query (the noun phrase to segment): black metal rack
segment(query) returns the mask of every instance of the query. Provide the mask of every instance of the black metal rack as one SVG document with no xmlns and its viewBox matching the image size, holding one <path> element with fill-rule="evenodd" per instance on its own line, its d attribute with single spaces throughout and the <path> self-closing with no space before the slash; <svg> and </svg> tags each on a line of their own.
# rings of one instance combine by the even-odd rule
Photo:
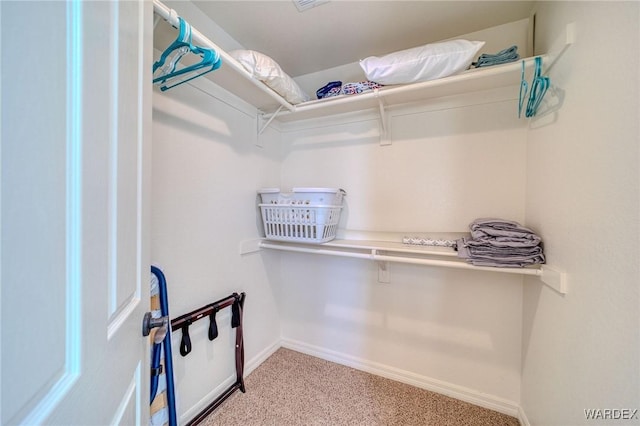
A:
<svg viewBox="0 0 640 426">
<path fill-rule="evenodd" d="M 203 318 L 208 317 L 210 321 L 209 332 L 209 340 L 214 340 L 218 334 L 218 329 L 216 319 L 217 312 L 227 307 L 231 306 L 232 311 L 231 322 L 231 327 L 236 329 L 235 350 L 236 382 L 232 385 L 213 401 L 191 420 L 187 424 L 187 426 L 197 425 L 209 415 L 237 390 L 239 390 L 244 393 L 245 389 L 243 377 L 244 365 L 244 346 L 243 341 L 242 318 L 243 307 L 245 299 L 245 292 L 239 294 L 235 293 L 227 297 L 202 307 L 189 313 L 179 316 L 171 321 L 171 328 L 173 332 L 180 330 L 182 331 L 182 338 L 180 346 L 180 352 L 182 356 L 186 356 L 191 350 L 191 342 L 189 334 L 189 326 L 193 323 Z"/>
</svg>

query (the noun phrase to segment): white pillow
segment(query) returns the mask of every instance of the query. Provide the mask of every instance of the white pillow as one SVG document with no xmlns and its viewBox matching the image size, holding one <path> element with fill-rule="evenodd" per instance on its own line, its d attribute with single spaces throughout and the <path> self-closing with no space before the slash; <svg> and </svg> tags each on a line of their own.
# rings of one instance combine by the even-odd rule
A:
<svg viewBox="0 0 640 426">
<path fill-rule="evenodd" d="M 228 53 L 236 60 L 248 71 L 255 77 L 266 84 L 292 104 L 296 104 L 310 100 L 309 96 L 303 92 L 294 80 L 282 70 L 280 66 L 271 58 L 259 52 L 248 50 L 235 50 Z"/>
<path fill-rule="evenodd" d="M 360 61 L 360 65 L 364 71 L 367 79 L 383 85 L 404 84 L 430 80 L 445 77 L 459 72 L 468 68 L 485 42 L 481 41 L 469 41 L 461 39 L 430 44 L 396 52 L 380 57 L 372 56 Z"/>
</svg>

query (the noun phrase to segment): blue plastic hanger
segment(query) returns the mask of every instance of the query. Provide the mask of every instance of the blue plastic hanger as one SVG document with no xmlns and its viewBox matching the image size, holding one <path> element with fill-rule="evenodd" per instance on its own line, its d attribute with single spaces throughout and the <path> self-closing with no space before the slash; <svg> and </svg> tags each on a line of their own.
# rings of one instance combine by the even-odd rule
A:
<svg viewBox="0 0 640 426">
<path fill-rule="evenodd" d="M 153 83 L 161 84 L 160 89 L 164 91 L 201 76 L 219 68 L 222 62 L 218 53 L 210 49 L 195 47 L 189 52 L 199 55 L 202 59 L 200 63 L 185 67 L 176 71 L 171 72 L 155 79 Z M 174 69 L 178 62 L 186 53 L 183 47 L 176 57 L 177 60 L 169 63 L 170 67 Z"/>
<path fill-rule="evenodd" d="M 528 89 L 528 84 L 526 80 L 525 79 L 525 62 L 523 59 L 522 63 L 521 80 L 520 86 L 519 99 L 518 118 L 521 118 L 521 116 L 526 96 Z"/>
<path fill-rule="evenodd" d="M 162 54 L 160 58 L 153 66 L 153 70 L 154 76 L 153 83 L 160 85 L 160 89 L 164 91 L 181 84 L 201 76 L 216 69 L 220 68 L 222 62 L 218 53 L 212 49 L 199 47 L 192 44 L 192 38 L 191 25 L 179 17 L 180 28 L 178 37 Z M 193 54 L 200 57 L 200 61 L 192 65 L 177 69 L 178 64 L 187 54 Z"/>
<path fill-rule="evenodd" d="M 535 116 L 540 105 L 550 85 L 550 78 L 542 75 L 542 57 L 535 57 L 535 64 L 534 75 L 529 93 L 529 98 L 525 112 L 525 116 L 529 118 Z"/>
<path fill-rule="evenodd" d="M 191 37 L 191 26 L 178 16 L 179 24 L 179 34 L 176 40 L 169 46 L 164 51 L 158 61 L 154 63 L 153 67 L 154 79 L 154 83 L 163 77 L 175 71 L 175 67 L 183 55 L 192 50 Z M 160 70 L 157 77 L 156 76 L 156 71 Z"/>
</svg>

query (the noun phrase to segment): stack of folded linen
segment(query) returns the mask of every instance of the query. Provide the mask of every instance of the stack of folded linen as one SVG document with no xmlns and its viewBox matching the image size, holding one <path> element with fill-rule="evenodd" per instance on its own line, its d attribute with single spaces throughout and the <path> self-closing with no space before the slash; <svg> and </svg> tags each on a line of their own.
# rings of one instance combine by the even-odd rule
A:
<svg viewBox="0 0 640 426">
<path fill-rule="evenodd" d="M 470 238 L 465 237 L 457 241 L 458 257 L 466 259 L 470 263 L 477 266 L 512 267 L 523 267 L 528 265 L 545 263 L 541 238 L 531 230 L 522 226 L 517 222 L 491 218 L 489 219 L 478 219 L 470 224 L 471 234 Z"/>
<path fill-rule="evenodd" d="M 518 46 L 514 45 L 499 52 L 495 54 L 484 54 L 480 55 L 477 61 L 472 63 L 472 67 L 473 66 L 477 68 L 502 64 L 516 61 L 520 57 L 517 51 L 517 47 Z"/>
</svg>

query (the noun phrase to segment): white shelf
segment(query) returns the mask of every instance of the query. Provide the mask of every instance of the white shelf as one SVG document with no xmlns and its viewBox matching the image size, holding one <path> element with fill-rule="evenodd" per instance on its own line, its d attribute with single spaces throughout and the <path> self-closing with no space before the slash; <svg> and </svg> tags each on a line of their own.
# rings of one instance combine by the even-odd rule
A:
<svg viewBox="0 0 640 426">
<path fill-rule="evenodd" d="M 262 111 L 274 111 L 281 106 L 291 111 L 295 107 L 263 83 L 256 79 L 225 51 L 199 32 L 196 28 L 192 27 L 192 39 L 194 44 L 213 49 L 221 56 L 222 66 L 218 69 L 203 76 Z M 153 0 L 154 11 L 161 19 L 154 29 L 154 47 L 162 51 L 174 41 L 179 33 L 175 28 L 179 27 L 178 15 L 176 11 L 166 6 L 160 0 Z"/>
<path fill-rule="evenodd" d="M 519 85 L 522 73 L 522 61 L 489 67 L 469 70 L 459 74 L 435 80 L 407 85 L 390 86 L 357 95 L 341 96 L 292 105 L 263 83 L 256 79 L 226 52 L 203 35 L 196 28 L 192 28 L 193 43 L 217 50 L 223 61 L 221 68 L 205 75 L 208 79 L 257 108 L 266 121 L 259 133 L 274 119 L 283 122 L 288 122 L 376 108 L 380 110 L 384 133 L 385 107 L 430 99 Z M 262 249 L 269 249 L 367 259 L 380 263 L 394 262 L 536 276 L 559 293 L 566 293 L 566 275 L 545 265 L 525 268 L 503 268 L 474 266 L 459 258 L 451 248 L 410 246 L 399 243 L 362 240 L 336 240 L 319 245 L 302 244 L 261 240 L 242 243 L 241 253 L 245 254 Z M 161 49 L 175 40 L 176 34 L 169 26 L 178 27 L 178 14 L 157 0 L 153 0 L 154 12 L 168 23 L 154 32 L 154 44 Z M 567 27 L 565 39 L 561 40 L 559 51 L 551 56 L 543 55 L 543 59 L 550 59 L 547 70 L 551 69 L 557 60 L 575 40 L 575 26 L 571 23 Z M 525 58 L 525 68 L 532 68 L 533 58 Z"/>
<path fill-rule="evenodd" d="M 380 261 L 437 266 L 443 266 L 453 268 L 489 271 L 523 275 L 541 275 L 541 267 L 521 268 L 508 268 L 480 267 L 472 265 L 463 260 L 458 258 L 454 249 L 447 247 L 415 246 L 396 243 L 375 241 L 337 240 L 321 244 L 309 244 L 264 240 L 259 243 L 259 248 L 298 252 L 359 258 Z"/>
<path fill-rule="evenodd" d="M 519 85 L 522 71 L 522 60 L 507 64 L 469 70 L 459 74 L 435 80 L 405 85 L 387 86 L 377 90 L 354 95 L 344 95 L 292 105 L 263 83 L 256 79 L 226 52 L 203 35 L 196 28 L 192 28 L 194 44 L 202 45 L 216 50 L 222 58 L 222 66 L 218 70 L 205 74 L 206 78 L 252 105 L 265 114 L 263 118 L 268 120 L 275 114 L 275 119 L 281 122 L 288 122 L 376 108 L 381 108 L 430 99 L 492 89 Z M 161 51 L 176 38 L 177 32 L 169 26 L 178 26 L 177 13 L 164 5 L 158 0 L 154 0 L 154 11 L 166 21 L 159 24 L 154 33 L 154 45 Z M 525 58 L 526 67 L 532 67 L 533 58 Z"/>
<path fill-rule="evenodd" d="M 417 246 L 394 242 L 383 241 L 349 240 L 338 239 L 322 244 L 310 244 L 267 240 L 262 239 L 244 242 L 240 250 L 241 254 L 246 254 L 264 249 L 303 253 L 365 259 L 375 261 L 380 263 L 391 262 L 462 269 L 478 271 L 487 271 L 499 273 L 535 276 L 539 277 L 545 284 L 562 294 L 567 294 L 566 274 L 546 265 L 539 265 L 521 268 L 507 268 L 475 266 L 458 257 L 454 249 L 447 247 Z"/>
<path fill-rule="evenodd" d="M 380 110 L 384 131 L 385 107 L 430 99 L 519 85 L 522 73 L 522 60 L 506 64 L 468 70 L 459 74 L 435 80 L 405 85 L 387 86 L 377 90 L 356 95 L 345 95 L 292 105 L 262 82 L 256 79 L 225 51 L 203 35 L 197 29 L 192 28 L 193 43 L 215 49 L 223 59 L 221 68 L 204 76 L 208 79 L 257 108 L 266 122 L 260 132 L 274 119 L 283 122 L 288 122 L 377 108 Z M 547 55 L 541 55 L 545 64 L 545 71 L 550 70 L 558 59 L 575 40 L 576 26 L 572 23 L 567 25 L 564 37 L 559 39 L 551 53 Z M 160 50 L 170 44 L 176 37 L 176 31 L 171 29 L 165 24 L 154 31 L 154 43 Z M 153 0 L 154 11 L 173 27 L 178 27 L 178 14 L 158 0 Z M 526 68 L 531 68 L 534 62 L 533 57 L 524 59 Z"/>
<path fill-rule="evenodd" d="M 522 68 L 522 60 L 511 63 L 489 67 L 468 70 L 459 74 L 434 80 L 404 85 L 386 86 L 376 90 L 355 95 L 346 95 L 311 101 L 296 105 L 293 110 L 280 112 L 277 116 L 277 121 L 288 122 L 362 110 L 379 108 L 379 101 L 386 107 L 431 99 L 505 87 L 516 87 L 520 84 Z M 525 58 L 526 69 L 532 68 L 533 58 Z M 268 113 L 265 117 L 271 117 Z"/>
</svg>

